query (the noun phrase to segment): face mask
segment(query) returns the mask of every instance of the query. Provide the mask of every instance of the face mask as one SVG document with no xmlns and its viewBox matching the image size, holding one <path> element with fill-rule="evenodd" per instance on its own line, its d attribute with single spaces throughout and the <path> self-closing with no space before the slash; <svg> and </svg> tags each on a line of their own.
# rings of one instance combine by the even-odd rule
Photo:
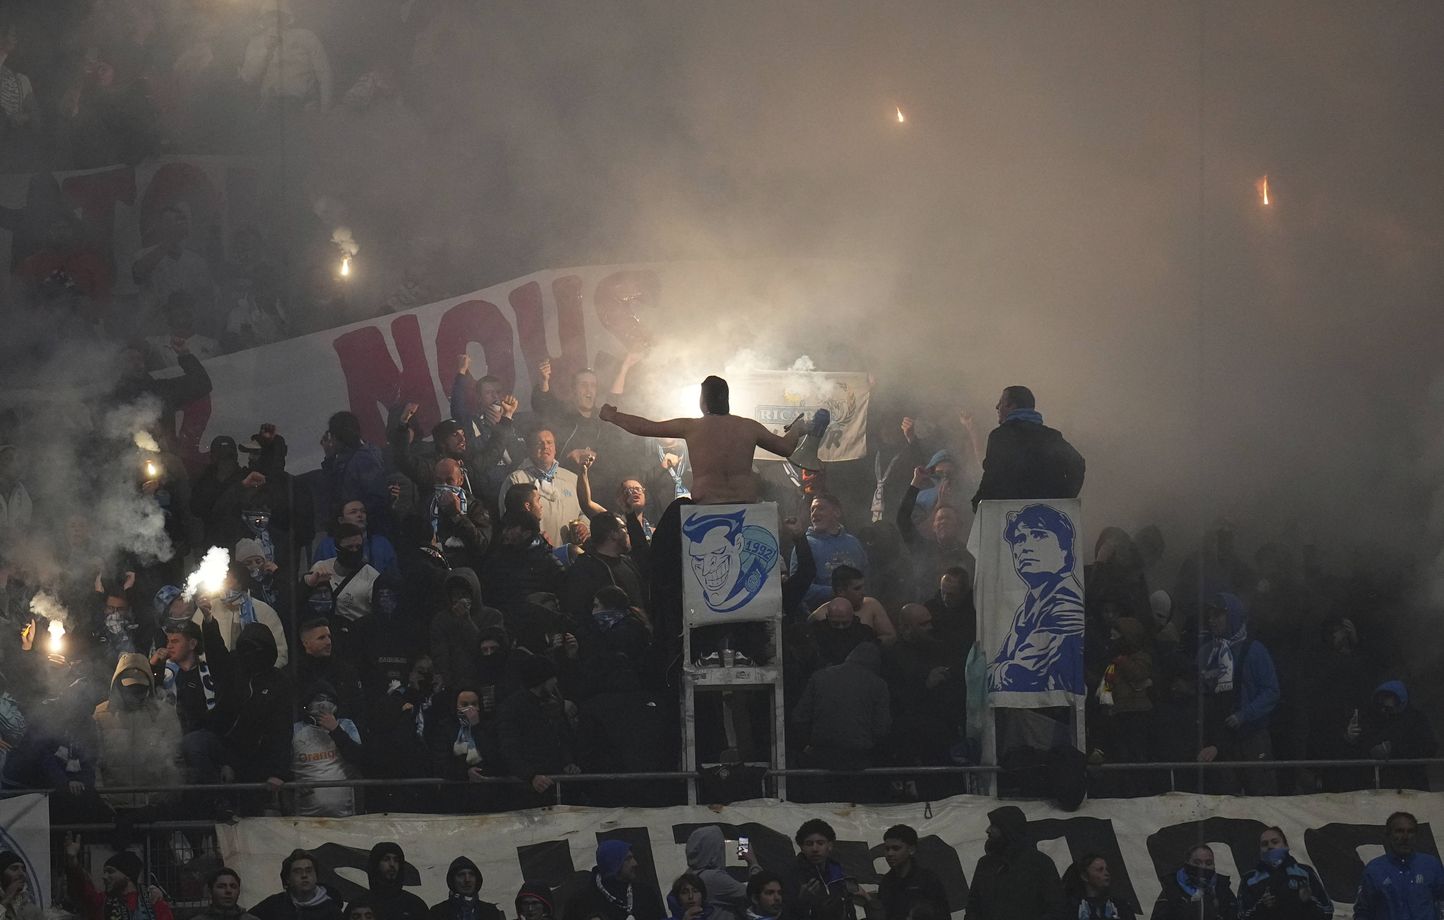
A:
<svg viewBox="0 0 1444 920">
<path fill-rule="evenodd" d="M 1263 861 L 1267 863 L 1271 866 L 1279 866 L 1289 854 L 1289 849 L 1287 846 L 1268 850 L 1263 853 Z"/>
<path fill-rule="evenodd" d="M 1215 873 L 1215 869 L 1189 865 L 1184 867 L 1187 877 L 1196 884 L 1203 885 L 1210 883 L 1214 877 Z"/>
<path fill-rule="evenodd" d="M 251 579 L 258 580 L 262 577 L 262 569 L 259 565 L 246 568 Z"/>
<path fill-rule="evenodd" d="M 349 570 L 354 570 L 359 568 L 363 562 L 361 549 L 338 549 L 336 558 L 338 563 Z"/>
<path fill-rule="evenodd" d="M 127 707 L 134 708 L 140 706 L 145 700 L 148 695 L 148 688 L 142 685 L 135 685 L 133 686 L 123 686 L 121 689 L 122 700 Z"/>
<path fill-rule="evenodd" d="M 223 596 L 223 600 L 228 604 L 234 605 L 240 602 L 244 593 L 241 589 L 231 589 L 224 592 Z"/>
<path fill-rule="evenodd" d="M 125 633 L 129 627 L 128 619 L 124 614 L 112 612 L 106 614 L 105 621 L 105 627 L 108 633 L 115 635 L 119 635 Z"/>
<path fill-rule="evenodd" d="M 245 515 L 244 520 L 250 530 L 254 533 L 258 534 L 267 529 L 269 522 L 269 515 Z"/>
</svg>

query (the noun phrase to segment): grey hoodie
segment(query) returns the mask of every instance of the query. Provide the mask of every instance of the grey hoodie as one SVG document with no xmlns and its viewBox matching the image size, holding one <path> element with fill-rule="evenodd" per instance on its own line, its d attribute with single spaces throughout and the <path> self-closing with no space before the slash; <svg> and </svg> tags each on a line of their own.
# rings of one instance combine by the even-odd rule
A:
<svg viewBox="0 0 1444 920">
<path fill-rule="evenodd" d="M 731 876 L 725 867 L 725 839 L 719 826 L 711 825 L 696 829 L 689 835 L 685 849 L 688 868 L 701 879 L 706 887 L 705 903 L 712 907 L 714 920 L 747 920 L 749 904 L 746 885 Z"/>
</svg>

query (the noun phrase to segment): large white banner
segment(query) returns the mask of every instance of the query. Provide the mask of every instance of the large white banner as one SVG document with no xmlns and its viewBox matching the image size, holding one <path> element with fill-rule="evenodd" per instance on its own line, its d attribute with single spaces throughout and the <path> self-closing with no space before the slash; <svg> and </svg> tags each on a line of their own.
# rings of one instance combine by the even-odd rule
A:
<svg viewBox="0 0 1444 920">
<path fill-rule="evenodd" d="M 466 817 L 387 815 L 341 819 L 257 818 L 218 828 L 224 860 L 243 875 L 243 903 L 254 904 L 276 889 L 280 861 L 295 847 L 315 851 L 322 863 L 323 877 L 353 896 L 365 886 L 366 853 L 380 840 L 400 843 L 414 869 L 407 885 L 431 905 L 446 898 L 445 871 L 456 855 L 470 856 L 484 872 L 483 898 L 499 903 L 508 917 L 522 880 L 550 884 L 564 900 L 594 863 L 594 849 L 601 839 L 629 840 L 641 865 L 640 883 L 665 889 L 685 868 L 684 842 L 697 826 L 720 825 L 728 841 L 746 835 L 764 868 L 781 868 L 796 856 L 792 836 L 805 819 L 822 816 L 839 833 L 835 853 L 849 874 L 870 885 L 887 869 L 880 856 L 883 830 L 896 823 L 911 824 L 922 838 L 918 859 L 941 876 L 954 911 L 960 915 L 977 860 L 982 854 L 989 812 L 1003 803 L 989 798 L 963 796 L 930 804 L 846 807 L 757 801 L 720 807 L 686 806 L 649 809 L 558 809 Z M 1160 892 L 1160 876 L 1174 874 L 1189 847 L 1200 840 L 1213 846 L 1220 872 L 1231 877 L 1236 891 L 1240 875 L 1256 865 L 1258 834 L 1269 825 L 1282 827 L 1298 860 L 1315 866 L 1338 909 L 1334 916 L 1348 918 L 1364 863 L 1382 852 L 1384 818 L 1396 809 L 1413 812 L 1421 821 L 1418 849 L 1437 853 L 1431 820 L 1444 817 L 1444 797 L 1431 793 L 1363 793 L 1270 798 L 1242 798 L 1175 794 L 1146 798 L 1088 801 L 1076 812 L 1064 813 L 1041 803 L 1020 802 L 1029 835 L 1062 871 L 1072 860 L 1093 852 L 1109 860 L 1115 893 L 1129 899 L 1146 916 Z"/>
<path fill-rule="evenodd" d="M 0 851 L 8 850 L 17 854 L 25 870 L 26 885 L 30 899 L 42 907 L 48 906 L 50 900 L 51 880 L 50 853 L 50 823 L 47 797 L 39 793 L 0 799 Z"/>
<path fill-rule="evenodd" d="M 1022 501 L 987 501 L 979 503 L 969 547 L 978 563 L 974 586 L 979 638 L 986 662 L 989 705 L 994 707 L 1023 708 L 1070 705 L 1082 699 L 1086 692 L 1083 670 L 1084 615 L 1081 544 L 1081 503 L 1075 499 Z"/>
<path fill-rule="evenodd" d="M 729 381 L 731 407 L 735 414 L 750 416 L 769 428 L 779 432 L 801 413 L 811 417 L 818 409 L 826 408 L 831 416 L 830 424 L 818 449 L 818 458 L 826 462 L 854 460 L 865 457 L 867 452 L 866 434 L 870 392 L 869 377 L 864 373 L 789 370 L 785 371 L 755 371 L 739 375 Z M 759 449 L 756 455 L 758 459 L 780 460 L 775 454 Z"/>
<path fill-rule="evenodd" d="M 728 621 L 764 620 L 776 617 L 781 608 L 778 530 L 779 517 L 776 502 L 732 505 L 688 505 L 681 508 L 682 556 L 685 607 L 689 624 L 695 626 Z"/>
</svg>

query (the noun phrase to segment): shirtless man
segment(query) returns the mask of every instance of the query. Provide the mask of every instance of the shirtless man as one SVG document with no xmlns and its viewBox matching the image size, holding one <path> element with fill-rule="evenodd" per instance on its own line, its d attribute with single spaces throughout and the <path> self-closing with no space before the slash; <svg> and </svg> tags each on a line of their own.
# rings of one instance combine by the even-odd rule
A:
<svg viewBox="0 0 1444 920">
<path fill-rule="evenodd" d="M 692 469 L 692 500 L 698 504 L 743 504 L 757 502 L 758 491 L 752 465 L 755 449 L 759 447 L 786 458 L 794 452 L 804 432 L 804 427 L 795 421 L 782 436 L 775 434 L 753 419 L 730 415 L 728 383 L 720 377 L 709 376 L 702 383 L 700 406 L 703 417 L 655 421 L 619 412 L 614 405 L 604 405 L 598 414 L 602 421 L 612 423 L 634 435 L 658 438 L 681 438 L 686 441 Z"/>
</svg>

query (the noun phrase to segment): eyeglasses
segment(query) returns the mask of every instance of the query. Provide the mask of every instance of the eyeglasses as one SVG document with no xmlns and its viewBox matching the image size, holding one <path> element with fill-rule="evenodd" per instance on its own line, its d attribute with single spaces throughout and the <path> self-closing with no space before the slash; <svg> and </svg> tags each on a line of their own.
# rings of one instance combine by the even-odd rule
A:
<svg viewBox="0 0 1444 920">
<path fill-rule="evenodd" d="M 637 486 L 639 487 L 623 487 L 622 492 L 629 494 L 641 494 L 645 492 L 644 487 Z"/>
<path fill-rule="evenodd" d="M 104 611 L 108 614 L 123 614 L 129 611 L 129 605 L 111 605 L 107 604 Z"/>
</svg>

